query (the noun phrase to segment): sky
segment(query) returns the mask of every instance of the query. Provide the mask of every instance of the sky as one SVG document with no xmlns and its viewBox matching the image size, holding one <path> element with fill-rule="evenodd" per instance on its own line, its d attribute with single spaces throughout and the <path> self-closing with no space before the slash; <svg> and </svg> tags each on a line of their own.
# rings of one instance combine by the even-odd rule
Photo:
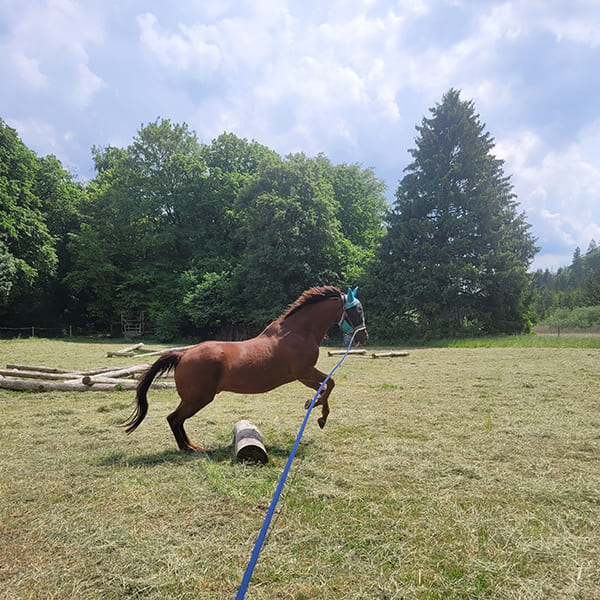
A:
<svg viewBox="0 0 600 600">
<path fill-rule="evenodd" d="M 510 175 L 517 199 L 540 249 L 531 267 L 554 270 L 570 264 L 576 247 L 585 253 L 593 239 L 600 244 L 600 0 L 343 0 L 149 0 L 1 0 L 0 13 L 0 117 L 17 132 L 27 146 L 41 156 L 53 154 L 82 182 L 95 177 L 91 147 L 129 146 L 141 126 L 162 118 L 189 125 L 203 144 L 226 132 L 261 143 L 283 155 L 301 151 L 311 157 L 323 152 L 334 164 L 347 163 L 370 167 L 387 185 L 391 202 L 415 144 L 416 127 L 451 87 L 460 90 L 462 100 L 471 100 L 485 128 L 495 140 L 494 155 L 504 160 L 504 175 Z"/>
</svg>

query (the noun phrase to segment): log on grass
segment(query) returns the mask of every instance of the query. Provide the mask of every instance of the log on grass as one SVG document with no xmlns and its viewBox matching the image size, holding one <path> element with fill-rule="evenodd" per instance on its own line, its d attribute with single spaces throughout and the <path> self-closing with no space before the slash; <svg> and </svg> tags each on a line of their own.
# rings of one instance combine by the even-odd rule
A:
<svg viewBox="0 0 600 600">
<path fill-rule="evenodd" d="M 107 352 L 107 357 L 124 356 L 134 356 L 135 351 L 143 347 L 145 345 L 142 343 L 138 343 L 133 345 L 117 351 L 111 351 Z"/>
<path fill-rule="evenodd" d="M 140 372 L 148 369 L 150 365 L 146 364 L 136 365 L 113 370 L 111 371 L 106 371 L 96 374 L 101 376 L 111 378 L 116 378 L 130 376 Z M 86 383 L 86 379 L 89 379 L 96 376 L 96 375 L 88 375 L 83 376 L 83 383 Z"/>
<path fill-rule="evenodd" d="M 239 462 L 258 462 L 265 465 L 268 461 L 268 456 L 263 443 L 262 437 L 257 427 L 248 420 L 241 420 L 234 425 L 234 446 L 236 457 Z"/>
<path fill-rule="evenodd" d="M 111 382 L 99 382 L 95 383 L 87 388 L 93 391 L 133 391 L 137 389 L 138 382 L 131 380 L 120 380 L 118 379 Z M 175 387 L 175 384 L 171 382 L 153 382 L 150 387 L 150 389 L 163 389 Z"/>
<path fill-rule="evenodd" d="M 392 351 L 388 352 L 383 352 L 373 353 L 371 358 L 399 357 L 404 357 L 409 356 L 409 352 L 405 351 Z"/>
<path fill-rule="evenodd" d="M 13 377 L 19 379 L 39 379 L 51 381 L 56 380 L 62 381 L 68 378 L 76 378 L 80 373 L 73 371 L 60 373 L 42 372 L 38 372 L 29 370 L 7 369 L 0 369 L 0 375 L 7 377 Z"/>
<path fill-rule="evenodd" d="M 76 369 L 70 369 L 54 367 L 39 366 L 25 365 L 11 364 L 7 364 L 6 367 L 8 369 L 15 369 L 21 371 L 31 371 L 47 373 L 55 373 L 57 374 L 62 373 L 64 374 L 79 373 L 80 371 Z"/>
<path fill-rule="evenodd" d="M 195 344 L 193 345 L 183 346 L 170 348 L 163 350 L 154 351 L 148 352 L 143 353 L 142 357 L 144 358 L 149 356 L 158 355 L 165 355 L 171 352 L 183 351 L 193 347 Z"/>
<path fill-rule="evenodd" d="M 367 353 L 367 350 L 363 349 L 362 350 L 356 349 L 352 349 L 348 351 L 348 354 L 359 355 L 363 355 Z M 329 350 L 328 352 L 328 356 L 337 355 L 342 355 L 346 353 L 346 350 Z"/>
<path fill-rule="evenodd" d="M 118 380 L 114 383 L 97 383 L 91 386 L 83 384 L 80 380 L 72 381 L 53 381 L 0 378 L 0 389 L 5 389 L 19 391 L 50 392 L 56 391 L 67 392 L 78 391 L 76 392 L 99 391 L 128 391 L 135 390 L 138 382 Z M 163 389 L 173 387 L 175 384 L 168 382 L 155 382 L 151 385 L 151 389 Z"/>
<path fill-rule="evenodd" d="M 19 391 L 88 391 L 92 389 L 82 383 L 70 382 L 47 381 L 41 380 L 30 380 L 5 378 L 0 380 L 0 388 Z"/>
<path fill-rule="evenodd" d="M 98 367 L 89 369 L 78 372 L 81 376 L 90 376 L 107 373 L 115 370 L 114 365 L 109 367 Z"/>
<path fill-rule="evenodd" d="M 79 381 L 89 386 L 94 386 L 100 384 L 104 384 L 116 386 L 121 386 L 125 389 L 136 389 L 139 383 L 139 381 L 135 379 L 124 379 L 100 375 L 92 377 L 84 377 Z M 158 382 L 156 381 L 151 384 L 151 388 L 158 389 L 173 387 L 175 387 L 175 382 Z"/>
</svg>

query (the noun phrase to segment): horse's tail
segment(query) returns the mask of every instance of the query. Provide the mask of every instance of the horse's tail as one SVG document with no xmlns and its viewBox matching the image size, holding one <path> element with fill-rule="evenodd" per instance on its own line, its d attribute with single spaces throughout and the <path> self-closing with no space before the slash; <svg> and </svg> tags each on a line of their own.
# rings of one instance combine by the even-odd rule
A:
<svg viewBox="0 0 600 600">
<path fill-rule="evenodd" d="M 182 352 L 171 352 L 161 357 L 149 367 L 138 384 L 136 390 L 136 396 L 137 404 L 132 414 L 129 418 L 123 425 L 126 429 L 126 433 L 130 433 L 138 427 L 145 417 L 148 409 L 147 392 L 151 384 L 155 377 L 168 371 L 177 366 L 182 356 Z"/>
</svg>

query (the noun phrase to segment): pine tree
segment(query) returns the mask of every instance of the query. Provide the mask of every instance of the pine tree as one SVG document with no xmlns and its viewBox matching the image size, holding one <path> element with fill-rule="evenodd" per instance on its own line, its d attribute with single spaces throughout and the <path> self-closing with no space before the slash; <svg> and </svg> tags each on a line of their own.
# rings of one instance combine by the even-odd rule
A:
<svg viewBox="0 0 600 600">
<path fill-rule="evenodd" d="M 503 172 L 503 162 L 491 154 L 495 144 L 474 110 L 473 101 L 461 101 L 459 91 L 450 89 L 417 128 L 416 148 L 410 150 L 413 161 L 406 169 L 396 193 L 396 200 L 388 218 L 388 232 L 381 247 L 374 273 L 373 292 L 377 293 L 381 317 L 394 326 L 393 335 L 433 337 L 482 333 L 517 332 L 524 328 L 524 295 L 528 287 L 527 269 L 537 250 L 524 215 L 517 212 L 517 204 L 510 180 Z"/>
</svg>

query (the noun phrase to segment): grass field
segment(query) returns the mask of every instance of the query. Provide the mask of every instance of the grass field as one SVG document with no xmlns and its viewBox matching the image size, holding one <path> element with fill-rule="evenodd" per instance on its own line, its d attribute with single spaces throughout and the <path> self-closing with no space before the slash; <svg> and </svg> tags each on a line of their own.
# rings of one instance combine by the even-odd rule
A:
<svg viewBox="0 0 600 600">
<path fill-rule="evenodd" d="M 600 348 L 486 347 L 411 349 L 409 357 L 384 359 L 349 356 L 337 372 L 328 425 L 321 431 L 312 414 L 246 597 L 250 599 L 432 599 L 451 598 L 595 599 L 600 598 Z M 4 599 L 230 599 L 235 596 L 265 514 L 304 415 L 303 405 L 312 392 L 295 383 L 261 396 L 222 395 L 187 423 L 190 438 L 206 447 L 205 453 L 179 454 L 165 418 L 177 403 L 174 390 L 150 391 L 148 418 L 130 437 L 116 426 L 130 414 L 133 392 L 35 393 L 0 391 L 0 596 Z M 132 359 L 105 359 L 106 351 L 122 348 L 125 344 L 31 340 L 0 341 L 0 368 L 8 362 L 79 368 L 132 363 Z M 260 428 L 271 461 L 264 467 L 235 464 L 232 459 L 233 423 L 247 417 Z M 319 367 L 328 372 L 339 359 L 322 351 Z"/>
</svg>

